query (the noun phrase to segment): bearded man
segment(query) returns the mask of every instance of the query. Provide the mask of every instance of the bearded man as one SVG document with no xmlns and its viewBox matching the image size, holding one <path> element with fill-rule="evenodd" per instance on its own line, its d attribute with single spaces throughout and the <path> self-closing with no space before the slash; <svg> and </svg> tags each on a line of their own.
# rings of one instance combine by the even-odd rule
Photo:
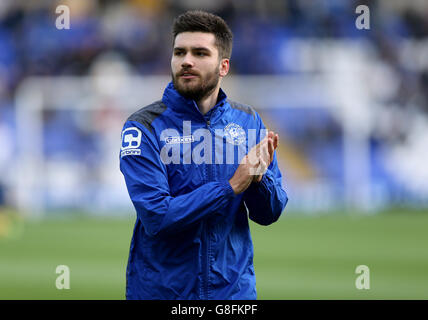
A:
<svg viewBox="0 0 428 320">
<path fill-rule="evenodd" d="M 266 129 L 259 114 L 251 107 L 230 100 L 221 88 L 221 80 L 229 73 L 233 34 L 221 17 L 202 11 L 189 11 L 176 18 L 173 27 L 173 48 L 171 62 L 172 81 L 166 86 L 162 99 L 133 113 L 125 123 L 122 133 L 122 145 L 120 155 L 120 166 L 137 216 L 130 248 L 127 270 L 126 299 L 257 299 L 253 259 L 253 248 L 248 219 L 263 225 L 273 224 L 279 218 L 288 200 L 287 195 L 282 186 L 282 176 L 277 164 L 275 149 L 278 145 L 278 134 Z M 251 142 L 250 136 L 256 136 L 255 141 Z"/>
</svg>

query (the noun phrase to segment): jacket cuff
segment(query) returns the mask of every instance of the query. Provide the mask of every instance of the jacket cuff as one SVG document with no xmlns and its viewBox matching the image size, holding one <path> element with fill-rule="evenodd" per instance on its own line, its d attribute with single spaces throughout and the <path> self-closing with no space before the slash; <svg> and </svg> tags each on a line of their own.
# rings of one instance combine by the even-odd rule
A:
<svg viewBox="0 0 428 320">
<path fill-rule="evenodd" d="M 257 181 L 255 184 L 259 186 L 262 186 L 266 188 L 274 182 L 274 180 L 273 173 L 268 169 L 263 175 L 261 180 L 258 184 Z"/>
<path fill-rule="evenodd" d="M 259 182 L 254 182 L 250 185 L 249 189 L 253 190 L 251 191 L 249 192 L 256 192 L 261 194 L 266 195 L 270 193 L 270 187 L 274 184 L 274 180 L 273 173 L 268 169 L 263 175 L 261 181 Z"/>
<path fill-rule="evenodd" d="M 225 196 L 228 197 L 234 198 L 236 195 L 228 180 L 225 180 L 223 184 L 224 186 L 225 192 Z"/>
</svg>

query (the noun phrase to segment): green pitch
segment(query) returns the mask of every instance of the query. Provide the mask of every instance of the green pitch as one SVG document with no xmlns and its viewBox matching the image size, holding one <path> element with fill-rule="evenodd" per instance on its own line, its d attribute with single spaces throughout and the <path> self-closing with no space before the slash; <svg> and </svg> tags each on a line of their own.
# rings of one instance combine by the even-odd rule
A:
<svg viewBox="0 0 428 320">
<path fill-rule="evenodd" d="M 372 216 L 358 216 L 330 215 L 318 217 L 300 217 L 286 214 L 276 223 L 266 228 L 251 223 L 255 253 L 255 265 L 259 299 L 428 299 L 428 213 L 389 213 Z M 51 219 L 38 222 L 7 223 L 0 221 L 0 299 L 124 299 L 126 265 L 133 224 L 133 220 L 98 219 L 80 218 L 76 219 Z M 55 283 L 58 276 L 55 272 L 57 265 L 67 265 L 70 270 L 70 289 L 57 290 Z M 369 266 L 370 290 L 358 290 L 355 285 L 358 275 L 354 271 L 359 264 Z"/>
</svg>

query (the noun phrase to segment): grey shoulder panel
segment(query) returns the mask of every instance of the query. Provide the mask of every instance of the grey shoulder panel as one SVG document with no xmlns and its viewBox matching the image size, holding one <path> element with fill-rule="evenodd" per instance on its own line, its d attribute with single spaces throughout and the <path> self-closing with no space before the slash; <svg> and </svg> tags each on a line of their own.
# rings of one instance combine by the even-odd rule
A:
<svg viewBox="0 0 428 320">
<path fill-rule="evenodd" d="M 152 127 L 151 125 L 154 120 L 164 112 L 167 108 L 167 106 L 160 100 L 142 108 L 131 115 L 127 120 L 128 121 L 135 121 L 140 123 L 146 127 L 151 133 L 152 131 Z"/>
<path fill-rule="evenodd" d="M 256 117 L 255 112 L 253 108 L 250 106 L 239 103 L 229 99 L 227 99 L 227 100 L 232 108 L 243 111 L 244 112 L 253 116 L 254 120 Z"/>
</svg>

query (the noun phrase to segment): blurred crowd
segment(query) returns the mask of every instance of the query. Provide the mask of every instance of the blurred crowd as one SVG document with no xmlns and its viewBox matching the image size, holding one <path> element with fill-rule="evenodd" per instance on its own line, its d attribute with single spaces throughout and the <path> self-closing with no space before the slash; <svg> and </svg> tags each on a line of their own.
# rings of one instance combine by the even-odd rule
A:
<svg viewBox="0 0 428 320">
<path fill-rule="evenodd" d="M 170 74 L 171 28 L 174 17 L 188 9 L 203 9 L 221 15 L 230 26 L 234 34 L 234 44 L 231 67 L 231 72 L 235 74 L 285 74 L 294 72 L 292 59 L 284 57 L 284 48 L 291 39 L 363 39 L 369 43 L 378 59 L 382 60 L 397 78 L 398 88 L 390 103 L 401 107 L 428 111 L 428 55 L 422 56 L 417 61 L 402 53 L 401 39 L 413 39 L 423 43 L 428 41 L 428 1 L 422 0 L 401 1 L 397 0 L 322 0 L 318 1 L 304 0 L 128 0 L 121 1 L 107 0 L 74 0 L 52 1 L 0 0 L 0 142 L 2 149 L 0 159 L 0 173 L 7 169 L 6 161 L 13 150 L 4 147 L 10 144 L 10 132 L 7 128 L 13 131 L 14 121 L 14 94 L 24 78 L 34 75 L 84 75 L 92 73 L 97 61 L 107 54 L 113 53 L 128 65 L 131 73 L 139 75 Z M 370 30 L 358 30 L 354 24 L 358 14 L 354 11 L 359 4 L 367 5 L 370 10 Z M 70 7 L 70 30 L 59 30 L 54 26 L 58 15 L 54 9 L 61 4 Z M 0 185 L 0 204 L 3 197 Z"/>
<path fill-rule="evenodd" d="M 139 74 L 169 74 L 169 62 L 171 39 L 171 26 L 174 17 L 188 9 L 201 8 L 221 15 L 230 25 L 234 33 L 234 45 L 232 71 L 241 74 L 267 74 L 288 72 L 280 56 L 283 44 L 293 38 L 346 38 L 365 37 L 370 40 L 380 56 L 392 64 L 399 64 L 394 48 L 397 38 L 424 38 L 428 36 L 428 1 L 371 0 L 366 3 L 370 9 L 371 23 L 371 32 L 362 32 L 355 27 L 355 9 L 362 1 L 325 0 L 321 1 L 299 0 L 253 0 L 128 0 L 124 1 L 100 0 L 29 1 L 21 0 L 1 0 L 0 5 L 0 72 L 3 90 L 11 93 L 24 77 L 31 75 L 80 75 L 89 73 L 91 64 L 103 53 L 112 51 L 120 54 L 132 67 L 133 71 Z M 71 27 L 68 31 L 55 29 L 56 7 L 61 4 L 68 5 L 71 13 Z M 427 77 L 426 71 L 419 79 L 426 85 Z"/>
<path fill-rule="evenodd" d="M 135 74 L 170 74 L 169 62 L 171 51 L 171 27 L 174 17 L 189 9 L 201 8 L 221 15 L 231 27 L 234 33 L 234 46 L 231 68 L 234 74 L 281 74 L 289 72 L 294 61 L 284 57 L 287 42 L 295 38 L 321 39 L 326 38 L 364 38 L 370 41 L 378 56 L 400 76 L 400 87 L 397 93 L 398 104 L 404 105 L 410 100 L 419 99 L 418 106 L 426 109 L 428 104 L 428 63 L 419 68 L 408 70 L 409 58 L 400 59 L 400 39 L 425 39 L 428 35 L 428 2 L 423 0 L 402 1 L 398 0 L 371 0 L 366 2 L 359 0 L 324 0 L 320 1 L 300 0 L 216 0 L 128 0 L 124 1 L 102 0 L 65 0 L 61 1 L 41 0 L 36 1 L 14 0 L 1 0 L 0 5 L 0 108 L 12 107 L 12 96 L 24 77 L 35 75 L 88 75 L 95 61 L 105 54 L 113 52 L 121 57 Z M 370 9 L 371 31 L 362 31 L 355 28 L 356 6 L 366 3 Z M 58 15 L 55 10 L 60 3 L 70 7 L 71 28 L 67 30 L 56 30 L 55 21 Z"/>
</svg>

